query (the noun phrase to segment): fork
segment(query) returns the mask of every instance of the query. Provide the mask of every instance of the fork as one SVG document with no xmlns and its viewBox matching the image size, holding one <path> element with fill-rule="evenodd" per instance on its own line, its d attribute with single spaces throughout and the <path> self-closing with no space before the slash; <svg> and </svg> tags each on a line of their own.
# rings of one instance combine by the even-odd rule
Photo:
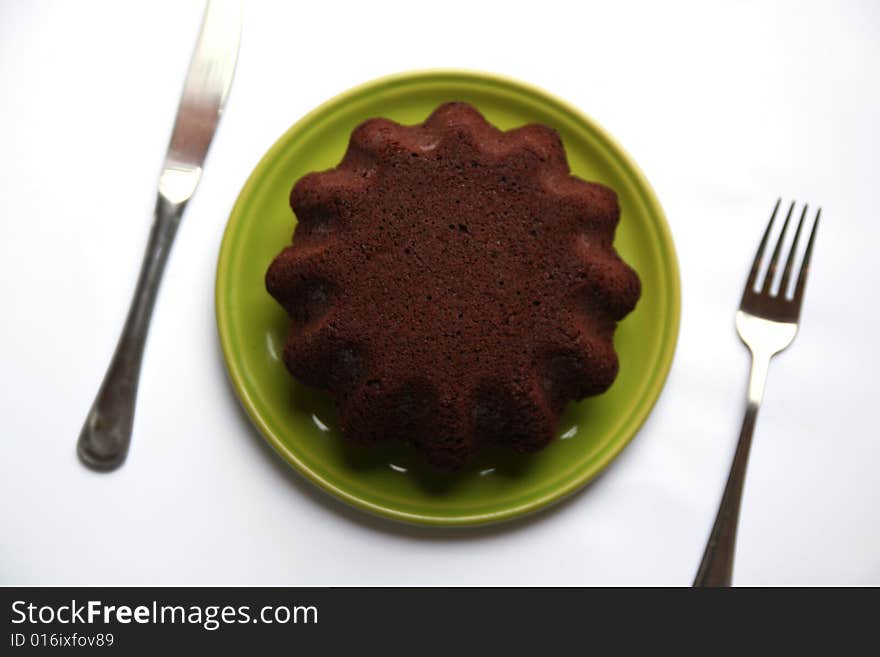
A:
<svg viewBox="0 0 880 657">
<path fill-rule="evenodd" d="M 764 253 L 781 202 L 779 198 L 759 246 L 747 280 L 736 319 L 737 332 L 750 351 L 752 356 L 745 415 L 733 462 L 711 534 L 708 541 L 693 586 L 731 586 L 737 524 L 748 457 L 757 415 L 763 396 L 770 359 L 793 343 L 798 329 L 800 312 L 815 238 L 821 214 L 821 207 L 817 212 L 792 294 L 788 294 L 796 256 L 798 242 L 805 222 L 808 206 L 804 206 L 785 264 L 778 290 L 773 290 L 786 232 L 795 207 L 794 201 L 790 206 L 770 260 L 766 275 L 760 288 L 757 288 L 758 275 L 764 265 Z"/>
</svg>

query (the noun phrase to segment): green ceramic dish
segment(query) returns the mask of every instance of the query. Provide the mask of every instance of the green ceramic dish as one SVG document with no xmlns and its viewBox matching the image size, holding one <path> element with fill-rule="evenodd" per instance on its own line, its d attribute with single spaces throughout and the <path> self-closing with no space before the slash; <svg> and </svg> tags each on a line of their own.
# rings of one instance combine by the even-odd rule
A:
<svg viewBox="0 0 880 657">
<path fill-rule="evenodd" d="M 216 311 L 220 338 L 231 381 L 252 422 L 284 459 L 315 484 L 351 505 L 376 514 L 408 522 L 435 525 L 472 525 L 509 519 L 545 507 L 582 487 L 602 470 L 634 436 L 658 398 L 673 358 L 679 326 L 680 286 L 676 255 L 663 212 L 647 181 L 619 145 L 588 117 L 544 92 L 515 81 L 480 73 L 453 71 L 428 71 L 391 76 L 357 87 L 325 103 L 290 128 L 264 156 L 247 181 L 230 216 L 221 247 L 216 282 Z M 643 279 L 643 296 L 635 311 L 620 324 L 615 341 L 621 364 L 618 379 L 606 394 L 569 406 L 560 426 L 560 438 L 540 453 L 524 456 L 503 452 L 488 452 L 463 473 L 447 474 L 431 471 L 408 446 L 394 444 L 368 449 L 348 445 L 334 428 L 334 409 L 327 397 L 294 383 L 279 359 L 287 327 L 286 314 L 264 290 L 264 273 L 271 260 L 289 241 L 296 221 L 287 204 L 291 185 L 305 173 L 335 166 L 343 155 L 351 129 L 369 117 L 385 117 L 408 124 L 421 122 L 437 105 L 453 99 L 473 103 L 495 126 L 505 129 L 537 121 L 559 130 L 574 174 L 604 183 L 617 190 L 623 211 L 615 246 Z"/>
</svg>

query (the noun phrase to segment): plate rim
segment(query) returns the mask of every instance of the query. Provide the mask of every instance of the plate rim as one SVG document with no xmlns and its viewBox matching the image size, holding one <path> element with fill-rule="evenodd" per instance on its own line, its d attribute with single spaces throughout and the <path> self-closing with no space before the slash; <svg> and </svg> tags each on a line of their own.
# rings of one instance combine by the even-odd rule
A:
<svg viewBox="0 0 880 657">
<path fill-rule="evenodd" d="M 261 157 L 239 191 L 226 223 L 217 259 L 215 279 L 215 317 L 227 376 L 251 422 L 263 437 L 288 464 L 311 483 L 351 506 L 374 515 L 408 524 L 455 527 L 493 524 L 518 518 L 548 508 L 580 490 L 602 472 L 635 437 L 655 406 L 667 381 L 680 336 L 681 286 L 678 258 L 666 216 L 653 188 L 638 165 L 614 137 L 577 107 L 534 85 L 499 74 L 468 69 L 438 68 L 405 71 L 376 78 L 350 88 L 330 98 L 301 117 L 282 133 Z M 281 150 L 302 132 L 307 132 L 310 123 L 329 110 L 352 101 L 365 93 L 404 83 L 416 83 L 446 78 L 489 83 L 511 90 L 519 91 L 552 105 L 606 143 L 633 177 L 647 206 L 659 220 L 655 224 L 662 247 L 660 251 L 669 255 L 669 261 L 664 269 L 670 274 L 668 320 L 671 336 L 663 341 L 653 377 L 642 398 L 650 398 L 650 403 L 638 405 L 625 424 L 626 437 L 602 452 L 593 466 L 557 487 L 524 503 L 498 510 L 473 514 L 443 516 L 405 511 L 374 503 L 348 491 L 314 471 L 283 443 L 262 417 L 243 382 L 244 376 L 233 355 L 229 308 L 221 292 L 221 283 L 230 266 L 233 228 L 239 223 L 245 198 L 251 196 L 250 189 Z"/>
</svg>

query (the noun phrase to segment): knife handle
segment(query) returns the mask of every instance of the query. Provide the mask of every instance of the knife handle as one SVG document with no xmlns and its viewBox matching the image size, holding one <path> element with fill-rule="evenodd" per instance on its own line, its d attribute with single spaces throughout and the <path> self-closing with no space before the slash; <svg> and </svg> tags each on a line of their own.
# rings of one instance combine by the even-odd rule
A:
<svg viewBox="0 0 880 657">
<path fill-rule="evenodd" d="M 95 470 L 110 471 L 121 465 L 125 459 L 130 445 L 139 375 L 143 352 L 154 305 L 163 272 L 186 202 L 173 203 L 160 194 L 157 199 L 154 220 L 136 288 L 121 335 L 103 381 L 86 419 L 78 440 L 77 452 L 83 463 Z"/>
</svg>

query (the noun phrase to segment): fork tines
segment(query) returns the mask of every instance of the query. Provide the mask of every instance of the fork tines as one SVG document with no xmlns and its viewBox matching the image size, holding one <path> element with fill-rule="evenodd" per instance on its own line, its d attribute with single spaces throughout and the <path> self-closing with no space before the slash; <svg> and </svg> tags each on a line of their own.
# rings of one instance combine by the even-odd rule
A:
<svg viewBox="0 0 880 657">
<path fill-rule="evenodd" d="M 775 205 L 769 222 L 759 246 L 745 287 L 743 298 L 743 306 L 763 300 L 773 300 L 773 305 L 779 307 L 780 303 L 788 305 L 786 315 L 792 315 L 795 320 L 799 312 L 809 269 L 809 265 L 816 233 L 821 218 L 821 207 L 817 211 L 799 270 L 794 292 L 789 296 L 788 291 L 794 266 L 800 238 L 808 212 L 808 204 L 803 205 L 794 238 L 789 249 L 777 293 L 772 293 L 772 286 L 776 276 L 787 230 L 796 205 L 794 201 L 790 204 L 781 230 L 778 237 L 761 287 L 757 290 L 756 283 L 764 264 L 764 256 L 773 226 L 781 204 L 780 198 Z"/>
</svg>

